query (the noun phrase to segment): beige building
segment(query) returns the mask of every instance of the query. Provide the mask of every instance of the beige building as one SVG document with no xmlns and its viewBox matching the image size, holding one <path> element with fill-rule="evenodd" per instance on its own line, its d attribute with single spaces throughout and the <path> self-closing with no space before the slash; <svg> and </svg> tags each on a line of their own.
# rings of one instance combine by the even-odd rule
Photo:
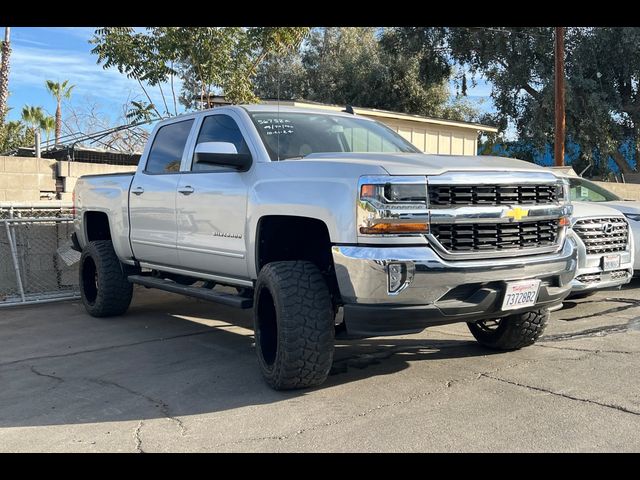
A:
<svg viewBox="0 0 640 480">
<path fill-rule="evenodd" d="M 482 132 L 493 133 L 497 132 L 497 128 L 479 124 L 439 119 L 368 108 L 353 107 L 353 112 L 357 115 L 374 119 L 385 124 L 408 140 L 425 153 L 463 155 L 477 155 L 478 143 L 478 135 Z M 345 107 L 306 101 L 280 101 L 280 105 L 308 108 L 313 108 L 338 111 L 343 111 Z M 269 100 L 262 103 L 275 105 L 277 101 Z"/>
</svg>

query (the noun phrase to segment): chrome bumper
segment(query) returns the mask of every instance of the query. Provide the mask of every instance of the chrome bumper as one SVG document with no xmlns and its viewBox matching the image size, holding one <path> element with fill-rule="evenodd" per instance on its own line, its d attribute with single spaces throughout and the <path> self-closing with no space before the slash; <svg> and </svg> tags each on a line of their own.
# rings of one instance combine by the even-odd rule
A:
<svg viewBox="0 0 640 480">
<path fill-rule="evenodd" d="M 377 304 L 418 305 L 435 304 L 455 288 L 470 284 L 480 284 L 538 278 L 551 279 L 550 287 L 554 292 L 569 291 L 571 281 L 574 277 L 577 261 L 574 241 L 567 240 L 560 251 L 552 254 L 494 259 L 455 261 L 448 261 L 443 259 L 427 246 L 407 247 L 334 246 L 332 250 L 338 284 L 344 304 Z M 396 293 L 388 293 L 388 266 L 391 262 L 405 264 L 408 272 L 406 284 Z"/>
<path fill-rule="evenodd" d="M 619 278 L 612 278 L 610 272 L 599 272 L 599 280 L 595 281 L 583 281 L 591 274 L 579 274 L 571 283 L 571 292 L 583 292 L 600 289 L 618 287 L 623 285 L 629 283 L 633 275 L 633 269 L 628 269 L 620 269 L 627 271 L 626 276 Z"/>
<path fill-rule="evenodd" d="M 620 266 L 614 272 L 626 272 L 626 276 L 619 276 L 612 272 L 606 272 L 602 270 L 602 255 L 598 254 L 587 254 L 585 245 L 577 234 L 571 230 L 570 237 L 576 242 L 576 249 L 578 256 L 578 265 L 575 273 L 575 277 L 571 282 L 571 290 L 573 293 L 584 292 L 599 289 L 617 287 L 629 283 L 634 274 L 634 251 L 631 247 L 627 251 L 615 252 L 620 255 Z M 630 229 L 630 245 L 633 245 L 634 237 Z"/>
<path fill-rule="evenodd" d="M 393 335 L 418 332 L 431 325 L 492 319 L 545 307 L 552 307 L 561 303 L 569 294 L 577 263 L 577 256 L 573 240 L 567 239 L 561 251 L 551 254 L 489 260 L 463 261 L 445 261 L 428 247 L 389 247 L 333 246 L 333 255 L 337 279 L 344 306 L 344 317 L 348 333 L 366 336 Z M 507 281 L 522 280 L 540 278 L 541 284 L 536 305 L 518 310 L 502 311 L 501 306 Z M 395 293 L 389 293 L 388 265 L 400 263 L 406 266 L 406 283 Z"/>
</svg>

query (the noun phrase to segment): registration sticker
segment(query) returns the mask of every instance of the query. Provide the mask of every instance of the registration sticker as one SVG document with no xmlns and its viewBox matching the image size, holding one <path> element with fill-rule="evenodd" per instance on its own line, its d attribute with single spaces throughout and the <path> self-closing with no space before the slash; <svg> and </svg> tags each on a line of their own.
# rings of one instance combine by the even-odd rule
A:
<svg viewBox="0 0 640 480">
<path fill-rule="evenodd" d="M 537 299 L 540 283 L 540 279 L 535 279 L 531 280 L 527 280 L 514 282 L 507 282 L 502 307 L 502 311 L 518 309 L 530 306 L 534 306 Z"/>
</svg>

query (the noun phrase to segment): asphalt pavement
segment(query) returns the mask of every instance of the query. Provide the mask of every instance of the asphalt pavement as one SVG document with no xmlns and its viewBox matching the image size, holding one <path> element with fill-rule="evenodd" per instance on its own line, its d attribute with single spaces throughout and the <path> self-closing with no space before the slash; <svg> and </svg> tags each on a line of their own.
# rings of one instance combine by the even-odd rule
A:
<svg viewBox="0 0 640 480">
<path fill-rule="evenodd" d="M 618 290 L 604 291 L 583 299 L 565 302 L 565 309 L 556 312 L 539 343 L 516 352 L 498 353 L 479 347 L 464 324 L 435 327 L 415 335 L 358 340 L 338 340 L 333 370 L 321 388 L 290 392 L 274 392 L 263 382 L 255 357 L 250 313 L 162 292 L 137 288 L 130 311 L 123 317 L 98 320 L 87 315 L 79 301 L 75 301 L 0 310 L 0 451 L 5 452 L 182 452 L 355 452 L 564 451 L 569 452 L 640 451 L 640 280 Z"/>
</svg>

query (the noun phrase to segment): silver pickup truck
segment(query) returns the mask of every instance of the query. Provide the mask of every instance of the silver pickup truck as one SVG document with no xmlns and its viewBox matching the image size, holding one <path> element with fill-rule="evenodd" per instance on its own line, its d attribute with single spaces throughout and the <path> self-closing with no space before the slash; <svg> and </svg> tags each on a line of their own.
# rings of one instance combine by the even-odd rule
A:
<svg viewBox="0 0 640 480">
<path fill-rule="evenodd" d="M 477 341 L 490 348 L 510 350 L 533 344 L 546 326 L 549 307 L 556 306 L 569 294 L 576 267 L 576 246 L 567 234 L 572 210 L 566 181 L 530 163 L 494 157 L 425 155 L 387 126 L 346 113 L 252 105 L 223 107 L 160 121 L 153 131 L 135 173 L 81 177 L 75 189 L 75 248 L 82 251 L 80 274 L 82 298 L 87 311 L 94 316 L 121 315 L 129 308 L 134 283 L 253 310 L 257 359 L 268 384 L 277 389 L 303 388 L 323 383 L 332 365 L 335 331 L 346 330 L 348 335 L 368 336 L 412 333 L 437 324 L 467 322 Z"/>
</svg>

